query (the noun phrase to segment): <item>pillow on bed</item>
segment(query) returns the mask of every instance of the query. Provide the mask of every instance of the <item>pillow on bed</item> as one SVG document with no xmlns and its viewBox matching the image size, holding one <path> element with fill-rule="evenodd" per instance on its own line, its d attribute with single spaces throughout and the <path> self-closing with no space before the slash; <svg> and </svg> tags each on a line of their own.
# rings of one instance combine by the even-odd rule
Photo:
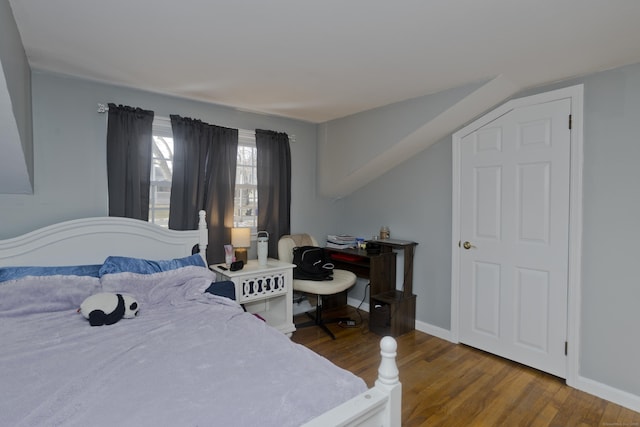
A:
<svg viewBox="0 0 640 427">
<path fill-rule="evenodd" d="M 234 282 L 230 281 L 219 281 L 217 282 L 213 282 L 204 292 L 228 298 L 235 301 L 236 300 L 235 287 Z"/>
<path fill-rule="evenodd" d="M 55 275 L 80 276 L 99 277 L 100 264 L 96 265 L 59 266 L 28 266 L 6 267 L 0 268 L 0 282 L 19 279 L 28 276 L 51 276 Z"/>
<path fill-rule="evenodd" d="M 99 277 L 109 274 L 127 272 L 142 274 L 150 274 L 168 271 L 188 266 L 194 266 L 207 267 L 200 254 L 195 254 L 187 257 L 168 260 L 164 260 L 156 261 L 137 258 L 114 256 L 109 256 L 105 261 L 99 271 Z"/>
<path fill-rule="evenodd" d="M 96 277 L 70 275 L 72 276 L 54 275 L 52 276 L 26 276 L 19 279 L 8 281 L 0 286 L 0 317 L 12 317 L 29 314 L 54 312 L 69 310 L 73 315 L 84 299 L 100 290 L 100 279 Z"/>
</svg>

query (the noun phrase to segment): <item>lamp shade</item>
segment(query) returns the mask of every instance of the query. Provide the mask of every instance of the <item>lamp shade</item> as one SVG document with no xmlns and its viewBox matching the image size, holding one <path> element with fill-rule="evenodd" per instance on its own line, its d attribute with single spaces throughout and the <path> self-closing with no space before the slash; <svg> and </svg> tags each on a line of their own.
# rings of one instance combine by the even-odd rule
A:
<svg viewBox="0 0 640 427">
<path fill-rule="evenodd" d="M 246 248 L 251 246 L 250 235 L 250 228 L 232 228 L 231 233 L 231 243 L 234 248 L 238 247 L 241 248 Z"/>
</svg>

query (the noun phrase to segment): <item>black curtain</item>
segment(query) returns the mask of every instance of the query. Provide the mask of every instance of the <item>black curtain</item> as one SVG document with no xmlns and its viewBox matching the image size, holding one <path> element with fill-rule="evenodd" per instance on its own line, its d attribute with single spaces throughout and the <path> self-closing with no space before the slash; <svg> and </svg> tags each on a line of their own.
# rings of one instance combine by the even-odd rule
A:
<svg viewBox="0 0 640 427">
<path fill-rule="evenodd" d="M 109 216 L 128 217 L 148 221 L 150 180 L 152 149 L 152 129 L 154 112 L 126 106 L 110 104 L 108 114 L 107 145 L 107 160 L 109 211 Z"/>
<path fill-rule="evenodd" d="M 266 230 L 269 234 L 268 252 L 270 257 L 277 258 L 278 241 L 281 236 L 290 233 L 291 178 L 291 158 L 288 134 L 266 130 L 256 130 L 257 168 L 258 212 L 258 231 Z"/>
<path fill-rule="evenodd" d="M 169 229 L 188 230 L 197 228 L 199 210 L 204 209 L 206 213 L 209 232 L 209 245 L 207 251 L 207 259 L 210 264 L 224 261 L 224 244 L 230 243 L 230 231 L 233 226 L 233 216 L 238 138 L 238 130 L 208 124 L 198 120 L 170 115 L 174 141 L 174 160 L 170 204 Z"/>
</svg>

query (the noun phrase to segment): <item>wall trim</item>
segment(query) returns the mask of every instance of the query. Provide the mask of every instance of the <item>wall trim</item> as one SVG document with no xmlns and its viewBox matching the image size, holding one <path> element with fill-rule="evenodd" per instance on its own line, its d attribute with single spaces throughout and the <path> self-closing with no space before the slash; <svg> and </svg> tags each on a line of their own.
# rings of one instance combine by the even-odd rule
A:
<svg viewBox="0 0 640 427">
<path fill-rule="evenodd" d="M 572 384 L 567 384 L 568 386 L 614 403 L 640 413 L 640 396 L 615 388 L 594 380 L 579 375 Z M 451 331 L 445 329 L 425 322 L 416 321 L 416 330 L 445 340 L 457 344 L 452 338 Z"/>
<path fill-rule="evenodd" d="M 436 337 L 450 342 L 455 343 L 452 339 L 451 335 L 451 331 L 428 323 L 416 320 L 415 326 L 416 330 Z"/>
<path fill-rule="evenodd" d="M 355 298 L 348 296 L 347 299 L 347 305 L 357 309 L 359 306 L 359 309 L 368 313 L 369 311 L 369 304 L 366 302 L 362 302 L 362 300 L 357 298 Z"/>
<path fill-rule="evenodd" d="M 585 377 L 579 376 L 571 386 L 579 390 L 606 400 L 640 413 L 640 396 L 624 391 Z"/>
<path fill-rule="evenodd" d="M 640 397 L 631 393 L 623 391 L 591 379 L 578 375 L 571 384 L 567 381 L 568 386 L 614 403 L 640 413 Z M 451 331 L 428 323 L 416 320 L 415 327 L 417 331 L 457 344 L 459 343 L 454 340 Z M 354 298 L 348 297 L 348 305 L 357 308 L 360 304 L 361 300 Z M 369 307 L 367 303 L 363 303 L 359 310 L 369 312 Z"/>
</svg>

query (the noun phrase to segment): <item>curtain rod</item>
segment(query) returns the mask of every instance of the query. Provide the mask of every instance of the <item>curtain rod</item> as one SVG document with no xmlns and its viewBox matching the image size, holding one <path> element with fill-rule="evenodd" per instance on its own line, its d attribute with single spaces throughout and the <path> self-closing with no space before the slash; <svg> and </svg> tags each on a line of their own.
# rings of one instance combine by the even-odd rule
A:
<svg viewBox="0 0 640 427">
<path fill-rule="evenodd" d="M 109 109 L 107 104 L 98 103 L 97 106 L 97 111 L 99 114 L 103 114 L 107 112 L 108 112 Z M 295 144 L 296 140 L 296 139 L 295 135 L 288 135 L 289 141 Z M 167 121 L 171 119 L 167 118 L 158 116 L 156 118 L 162 119 Z M 246 130 L 249 132 L 253 132 L 254 131 Z"/>
</svg>

